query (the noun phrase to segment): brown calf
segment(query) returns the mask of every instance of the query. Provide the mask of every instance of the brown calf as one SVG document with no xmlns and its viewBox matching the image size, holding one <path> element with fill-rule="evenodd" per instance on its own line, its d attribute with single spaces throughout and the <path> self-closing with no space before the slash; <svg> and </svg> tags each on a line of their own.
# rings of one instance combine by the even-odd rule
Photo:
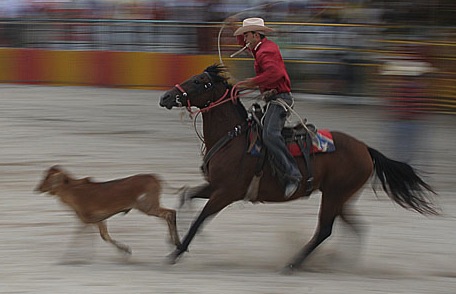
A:
<svg viewBox="0 0 456 294">
<path fill-rule="evenodd" d="M 82 221 L 87 224 L 97 224 L 101 237 L 107 242 L 109 242 L 125 253 L 132 254 L 129 247 L 112 239 L 109 234 L 106 223 L 106 219 L 118 213 L 122 212 L 126 213 L 133 209 L 137 209 L 148 215 L 152 215 L 165 219 L 167 222 L 172 242 L 177 246 L 181 245 L 177 231 L 176 224 L 176 214 L 175 210 L 160 207 L 161 184 L 158 178 L 151 174 L 141 174 L 105 182 L 93 182 L 90 178 L 74 179 L 68 173 L 58 166 L 53 166 L 46 173 L 41 183 L 37 186 L 36 191 L 42 193 L 47 193 L 58 196 L 62 202 L 71 207 Z"/>
</svg>

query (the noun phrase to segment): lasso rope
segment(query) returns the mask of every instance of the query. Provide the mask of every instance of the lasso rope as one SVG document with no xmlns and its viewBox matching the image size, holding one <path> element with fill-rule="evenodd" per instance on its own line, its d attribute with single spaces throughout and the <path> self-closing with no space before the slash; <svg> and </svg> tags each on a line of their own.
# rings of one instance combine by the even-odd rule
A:
<svg viewBox="0 0 456 294">
<path fill-rule="evenodd" d="M 278 1 L 274 3 L 268 3 L 259 5 L 249 8 L 240 11 L 234 14 L 229 16 L 224 19 L 234 18 L 239 16 L 244 13 L 249 11 L 254 10 L 265 7 L 270 7 L 278 5 L 279 4 L 283 4 L 288 2 L 286 1 Z M 221 27 L 219 31 L 217 41 L 219 60 L 221 65 L 225 65 L 224 64 L 221 52 L 221 36 L 224 29 L 227 23 L 228 22 L 224 22 Z M 328 9 L 328 7 L 324 7 L 321 11 L 314 15 L 309 18 L 306 22 L 310 22 L 315 18 L 320 15 Z"/>
<path fill-rule="evenodd" d="M 237 17 L 246 12 L 263 8 L 264 7 L 271 7 L 280 4 L 286 3 L 286 1 L 278 1 L 274 3 L 268 3 L 259 5 L 249 8 L 244 9 L 234 14 L 227 17 L 226 19 L 233 18 Z M 227 23 L 225 21 L 219 31 L 217 45 L 218 43 L 218 48 L 219 60 L 221 65 L 224 65 L 221 52 L 221 38 L 222 32 L 225 27 Z"/>
<path fill-rule="evenodd" d="M 223 100 L 226 94 L 215 102 L 207 107 L 203 109 L 193 112 L 190 107 L 187 107 L 187 111 L 190 113 L 190 117 L 193 121 L 193 125 L 195 132 L 202 143 L 205 147 L 205 142 L 204 137 L 198 130 L 196 125 L 197 117 L 203 112 L 208 111 L 213 108 L 228 101 L 231 101 L 236 104 L 236 100 L 243 96 L 245 96 L 256 91 L 256 89 L 252 89 L 242 94 L 238 93 L 241 91 L 238 89 L 239 83 L 238 81 L 232 88 L 230 92 L 230 99 Z M 307 120 L 302 118 L 295 110 L 279 97 L 276 101 L 291 113 L 298 118 L 302 125 L 309 133 L 315 139 L 315 134 L 308 129 L 306 125 Z M 245 9 L 238 12 L 226 18 L 233 18 L 237 17 L 246 12 L 253 10 L 259 9 L 265 7 L 269 7 L 284 3 L 287 1 L 279 1 L 272 3 L 264 4 Z M 224 22 L 221 27 L 218 33 L 217 42 L 217 48 L 219 59 L 220 65 L 225 66 L 223 61 L 221 49 L 221 38 L 223 31 L 226 26 L 227 22 Z M 308 22 L 325 11 L 328 8 L 325 8 L 317 14 L 312 17 Z M 259 95 L 255 98 L 257 99 L 263 95 Z M 204 148 L 202 148 L 203 153 Z"/>
</svg>

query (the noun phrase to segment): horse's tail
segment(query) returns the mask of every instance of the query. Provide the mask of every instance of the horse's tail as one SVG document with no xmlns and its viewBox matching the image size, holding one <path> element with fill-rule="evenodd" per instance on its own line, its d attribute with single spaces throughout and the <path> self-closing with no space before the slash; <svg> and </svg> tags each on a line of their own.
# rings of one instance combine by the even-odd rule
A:
<svg viewBox="0 0 456 294">
<path fill-rule="evenodd" d="M 436 194 L 430 185 L 423 180 L 409 164 L 390 159 L 375 149 L 368 147 L 368 150 L 374 163 L 374 168 L 376 175 L 380 181 L 383 189 L 391 199 L 401 206 L 407 209 L 412 209 L 422 214 L 438 214 L 436 208 L 432 202 L 431 194 Z"/>
</svg>

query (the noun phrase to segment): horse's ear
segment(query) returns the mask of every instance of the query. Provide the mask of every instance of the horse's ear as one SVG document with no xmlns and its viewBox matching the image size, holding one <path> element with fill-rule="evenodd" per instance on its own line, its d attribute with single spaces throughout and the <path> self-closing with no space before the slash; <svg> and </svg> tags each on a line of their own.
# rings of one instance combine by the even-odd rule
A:
<svg viewBox="0 0 456 294">
<path fill-rule="evenodd" d="M 207 72 L 211 74 L 215 73 L 215 72 L 219 66 L 218 64 L 213 64 L 209 66 L 205 69 L 205 72 Z"/>
</svg>

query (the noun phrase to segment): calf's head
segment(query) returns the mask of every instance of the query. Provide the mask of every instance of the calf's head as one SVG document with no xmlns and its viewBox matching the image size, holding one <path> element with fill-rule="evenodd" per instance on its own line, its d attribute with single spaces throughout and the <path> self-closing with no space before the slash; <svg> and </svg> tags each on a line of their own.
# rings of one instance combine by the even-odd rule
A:
<svg viewBox="0 0 456 294">
<path fill-rule="evenodd" d="M 58 189 L 69 182 L 69 176 L 58 166 L 54 166 L 46 171 L 42 180 L 35 189 L 36 192 L 43 193 L 48 193 L 54 195 L 57 193 Z"/>
</svg>

